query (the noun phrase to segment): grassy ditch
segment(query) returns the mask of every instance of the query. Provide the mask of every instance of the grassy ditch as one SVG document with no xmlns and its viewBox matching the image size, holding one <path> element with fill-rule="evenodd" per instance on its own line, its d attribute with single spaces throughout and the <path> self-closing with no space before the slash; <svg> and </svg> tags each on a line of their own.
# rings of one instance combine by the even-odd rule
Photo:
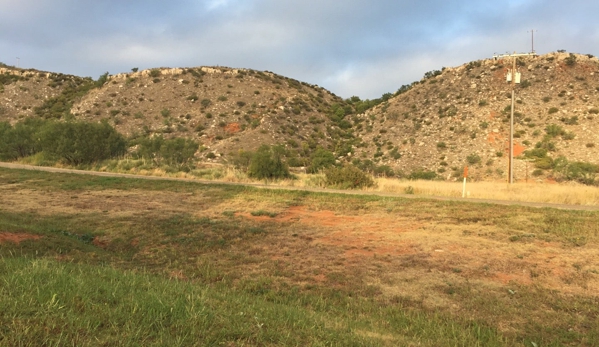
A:
<svg viewBox="0 0 599 347">
<path fill-rule="evenodd" d="M 0 345 L 208 345 L 477 346 L 592 346 L 598 344 L 599 234 L 598 213 L 380 197 L 269 190 L 233 186 L 74 175 L 0 169 L 0 312 Z"/>
</svg>

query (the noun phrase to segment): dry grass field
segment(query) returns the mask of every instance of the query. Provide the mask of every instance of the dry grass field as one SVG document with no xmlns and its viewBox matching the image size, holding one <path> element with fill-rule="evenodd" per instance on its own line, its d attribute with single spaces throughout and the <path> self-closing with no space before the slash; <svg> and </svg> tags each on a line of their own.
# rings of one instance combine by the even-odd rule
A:
<svg viewBox="0 0 599 347">
<path fill-rule="evenodd" d="M 549 181 L 539 182 L 531 180 L 527 182 L 516 182 L 511 185 L 500 181 L 479 181 L 475 182 L 467 181 L 466 188 L 466 197 L 476 199 L 481 199 L 577 205 L 599 206 L 599 187 L 586 185 L 571 181 L 559 183 Z M 375 178 L 376 187 L 363 189 L 367 191 L 402 194 L 413 194 L 419 196 L 462 197 L 463 187 L 463 181 L 452 182 L 448 181 L 410 180 L 391 178 Z M 263 183 L 248 178 L 246 174 L 229 166 L 214 165 L 213 167 L 197 170 L 190 173 L 183 173 L 169 174 L 158 169 L 150 171 L 122 170 L 115 170 L 124 173 L 138 173 L 146 175 L 167 176 L 186 178 L 199 178 L 217 181 L 244 183 Z M 268 182 L 269 185 L 287 187 L 312 188 L 325 188 L 325 179 L 324 174 L 315 174 L 295 173 L 296 179 Z"/>
<path fill-rule="evenodd" d="M 0 345 L 169 345 L 275 346 L 280 345 L 409 346 L 594 346 L 599 344 L 599 233 L 598 212 L 571 211 L 457 202 L 258 189 L 245 187 L 62 174 L 0 169 L 0 255 L 3 260 L 0 270 Z"/>
</svg>

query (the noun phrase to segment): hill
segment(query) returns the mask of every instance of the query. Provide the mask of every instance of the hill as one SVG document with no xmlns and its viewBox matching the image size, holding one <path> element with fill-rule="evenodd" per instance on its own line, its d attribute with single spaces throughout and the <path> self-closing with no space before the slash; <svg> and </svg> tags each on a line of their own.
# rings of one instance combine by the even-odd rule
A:
<svg viewBox="0 0 599 347">
<path fill-rule="evenodd" d="M 361 100 L 357 96 L 344 100 L 321 87 L 281 76 L 271 72 L 223 67 L 159 68 L 101 77 L 96 81 L 89 78 L 0 66 L 0 119 L 14 123 L 29 116 L 92 121 L 106 121 L 130 139 L 160 135 L 166 138 L 189 138 L 201 144 L 195 157 L 204 162 L 230 162 L 232 157 L 241 151 L 254 150 L 262 144 L 279 144 L 285 148 L 288 163 L 297 166 L 307 165 L 310 157 L 319 146 L 332 151 L 340 162 L 350 162 L 366 171 L 381 167 L 413 177 L 432 177 L 436 175 L 445 179 L 457 179 L 465 165 L 469 165 L 472 178 L 483 180 L 505 180 L 507 168 L 511 87 L 504 78 L 512 63 L 511 59 L 487 59 L 467 63 L 462 66 L 427 72 L 421 80 L 375 100 Z M 522 83 L 516 86 L 515 139 L 515 179 L 522 180 L 534 176 L 543 179 L 571 167 L 568 163 L 598 164 L 599 137 L 595 118 L 599 113 L 599 59 L 588 55 L 557 52 L 544 55 L 518 58 L 517 65 L 522 74 Z"/>
<path fill-rule="evenodd" d="M 326 115 L 332 107 L 344 104 L 343 100 L 323 88 L 271 73 L 246 69 L 235 69 L 223 67 L 199 67 L 195 68 L 169 68 L 153 69 L 111 76 L 104 75 L 97 81 L 71 76 L 27 70 L 5 68 L 0 71 L 8 83 L 4 83 L 4 95 L 0 117 L 13 123 L 25 117 L 35 115 L 47 118 L 65 118 L 71 115 L 80 120 L 93 121 L 108 120 L 120 133 L 130 137 L 160 134 L 168 138 L 183 137 L 198 141 L 201 145 L 198 155 L 206 161 L 219 160 L 221 156 L 243 150 L 254 150 L 262 144 L 282 144 L 294 151 L 296 156 L 305 157 L 319 146 L 335 149 L 342 135 L 347 137 L 343 131 L 335 131 L 332 138 L 328 129 L 335 125 Z M 56 105 L 70 105 L 67 110 Z"/>
<path fill-rule="evenodd" d="M 373 160 L 409 172 L 420 169 L 436 172 L 447 178 L 459 176 L 464 165 L 470 165 L 475 177 L 481 179 L 503 179 L 507 170 L 511 87 L 506 81 L 507 70 L 513 65 L 510 59 L 487 59 L 471 62 L 458 67 L 428 72 L 422 80 L 400 89 L 399 94 L 382 104 L 354 117 L 355 128 L 365 147 L 357 148 L 355 156 Z M 551 161 L 561 156 L 570 161 L 599 163 L 597 116 L 599 112 L 599 60 L 593 56 L 563 53 L 553 53 L 540 56 L 518 58 L 517 65 L 522 74 L 522 83 L 516 86 L 515 122 L 515 156 L 521 155 L 514 165 L 516 179 L 524 179 L 533 172 L 533 164 L 528 165 L 523 154 L 528 153 L 528 159 L 534 160 L 537 168 L 550 169 L 543 166 L 540 159 Z M 537 171 L 537 176 L 547 174 Z"/>
</svg>

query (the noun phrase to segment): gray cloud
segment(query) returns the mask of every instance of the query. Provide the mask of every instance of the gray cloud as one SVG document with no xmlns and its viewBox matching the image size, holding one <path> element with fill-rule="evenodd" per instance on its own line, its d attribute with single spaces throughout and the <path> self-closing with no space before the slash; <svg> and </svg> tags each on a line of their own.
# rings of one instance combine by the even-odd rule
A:
<svg viewBox="0 0 599 347">
<path fill-rule="evenodd" d="M 563 49 L 575 52 L 596 54 L 599 30 L 593 21 L 599 7 L 595 2 L 579 0 L 568 1 L 512 0 L 494 2 L 429 0 L 425 1 L 382 1 L 349 0 L 342 2 L 318 0 L 207 0 L 203 1 L 113 0 L 94 1 L 90 0 L 0 0 L 0 61 L 15 65 L 17 55 L 25 67 L 96 77 L 106 71 L 117 73 L 139 67 L 219 65 L 267 70 L 322 86 L 343 97 L 357 95 L 363 98 L 374 98 L 420 78 L 427 71 L 489 57 L 495 52 L 530 50 L 530 35 L 527 30 L 536 29 L 535 49 L 540 53 Z"/>
</svg>

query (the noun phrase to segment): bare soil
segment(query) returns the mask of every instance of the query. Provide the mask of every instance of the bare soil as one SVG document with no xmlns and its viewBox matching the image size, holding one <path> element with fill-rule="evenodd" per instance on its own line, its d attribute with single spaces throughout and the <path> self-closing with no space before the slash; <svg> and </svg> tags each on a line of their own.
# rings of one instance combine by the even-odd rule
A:
<svg viewBox="0 0 599 347">
<path fill-rule="evenodd" d="M 346 215 L 327 210 L 312 210 L 306 206 L 292 206 L 274 218 L 241 214 L 246 218 L 270 223 L 301 224 L 316 232 L 311 235 L 310 244 L 315 247 L 319 245 L 332 246 L 338 250 L 345 264 L 360 267 L 366 267 L 379 259 L 391 265 L 395 259 L 419 264 L 416 268 L 399 270 L 391 267 L 385 269 L 386 275 L 402 282 L 411 283 L 410 288 L 415 288 L 445 281 L 456 276 L 490 286 L 502 286 L 511 284 L 526 285 L 537 285 L 560 292 L 585 295 L 596 293 L 599 289 L 599 277 L 582 275 L 581 268 L 599 269 L 599 250 L 594 247 L 577 248 L 565 246 L 561 243 L 532 239 L 524 243 L 506 242 L 505 238 L 493 236 L 499 232 L 493 227 L 478 225 L 465 227 L 436 221 L 422 221 L 404 217 L 399 214 L 368 213 L 356 215 Z M 398 286 L 389 286 L 388 291 L 393 292 L 398 290 Z M 303 252 L 297 257 L 307 257 Z"/>
<path fill-rule="evenodd" d="M 36 240 L 41 238 L 41 236 L 29 234 L 27 233 L 16 233 L 4 232 L 0 232 L 0 244 L 10 242 L 18 244 L 23 241 L 26 240 Z"/>
</svg>

